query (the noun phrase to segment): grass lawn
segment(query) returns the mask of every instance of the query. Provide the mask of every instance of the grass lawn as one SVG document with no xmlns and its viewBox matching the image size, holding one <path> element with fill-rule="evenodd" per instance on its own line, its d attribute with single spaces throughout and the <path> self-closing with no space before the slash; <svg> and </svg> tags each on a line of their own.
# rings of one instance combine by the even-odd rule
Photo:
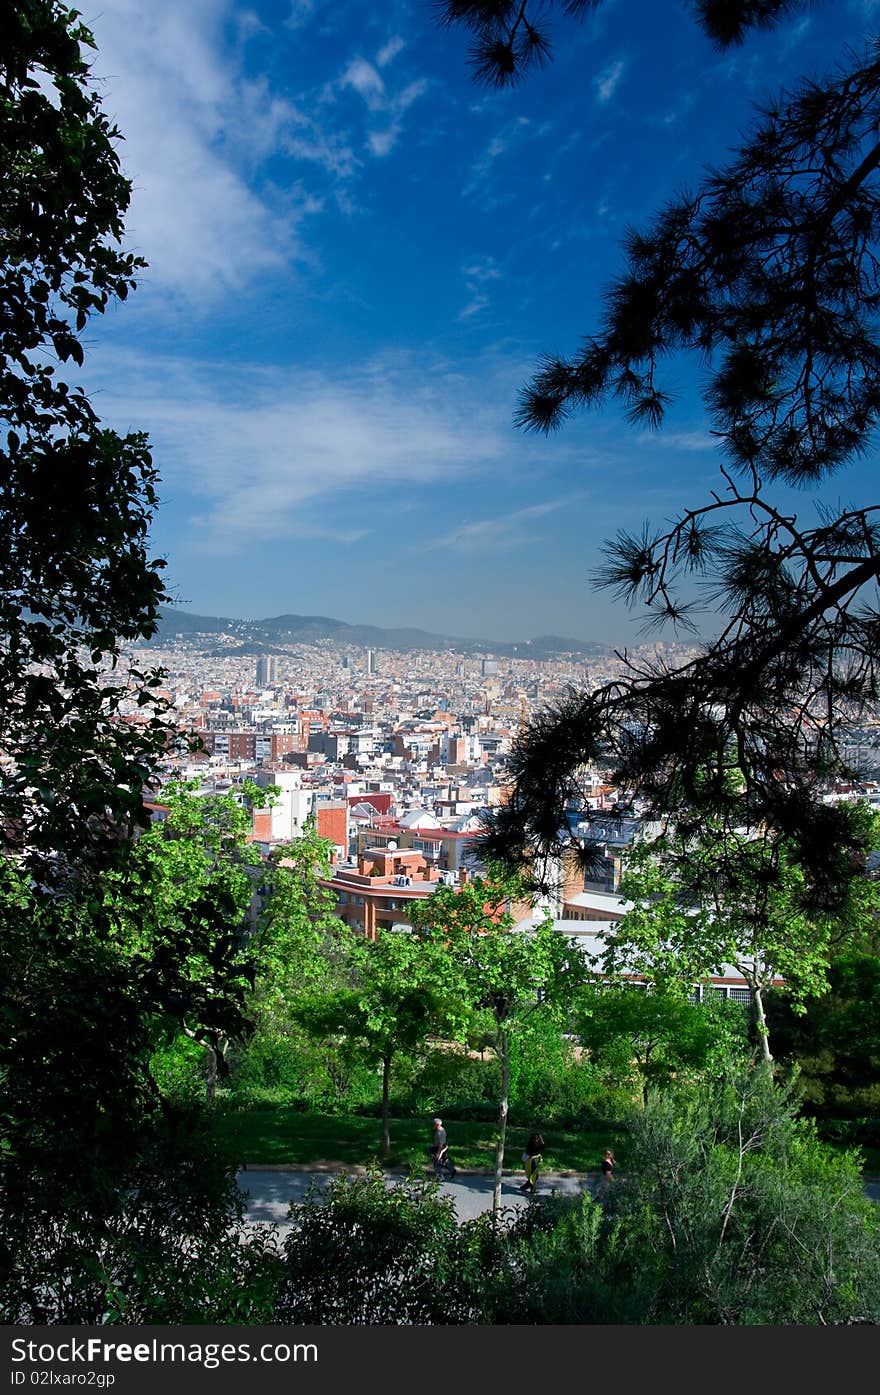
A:
<svg viewBox="0 0 880 1395">
<path fill-rule="evenodd" d="M 381 1119 L 349 1114 L 333 1115 L 301 1112 L 282 1100 L 270 1098 L 244 1103 L 219 1093 L 213 1117 L 218 1146 L 234 1165 L 319 1164 L 367 1165 L 380 1160 Z M 573 1131 L 545 1128 L 544 1171 L 596 1172 L 605 1147 L 613 1146 L 621 1171 L 626 1167 L 627 1139 L 623 1130 Z M 495 1124 L 451 1117 L 444 1117 L 452 1159 L 457 1167 L 494 1169 Z M 391 1155 L 386 1166 L 396 1169 L 425 1166 L 431 1135 L 431 1118 L 391 1118 Z M 528 1130 L 512 1126 L 508 1127 L 504 1167 L 517 1171 Z M 865 1174 L 869 1177 L 880 1177 L 880 1148 L 863 1148 Z M 844 1146 L 831 1144 L 840 1152 Z"/>
<path fill-rule="evenodd" d="M 245 1104 L 219 1097 L 215 1109 L 216 1140 L 223 1151 L 236 1165 L 341 1163 L 367 1165 L 380 1159 L 381 1119 L 352 1115 L 329 1115 L 297 1112 L 284 1102 L 264 1101 Z M 549 1129 L 545 1131 L 544 1170 L 597 1171 L 604 1148 L 613 1146 L 619 1163 L 625 1163 L 625 1139 L 598 1132 L 575 1133 Z M 495 1129 L 493 1124 L 444 1118 L 451 1158 L 457 1167 L 494 1168 Z M 427 1118 L 391 1118 L 391 1155 L 387 1165 L 394 1168 L 422 1167 L 427 1163 L 426 1151 L 431 1141 L 431 1119 Z M 529 1132 L 524 1128 L 508 1127 L 504 1166 L 516 1171 Z"/>
</svg>

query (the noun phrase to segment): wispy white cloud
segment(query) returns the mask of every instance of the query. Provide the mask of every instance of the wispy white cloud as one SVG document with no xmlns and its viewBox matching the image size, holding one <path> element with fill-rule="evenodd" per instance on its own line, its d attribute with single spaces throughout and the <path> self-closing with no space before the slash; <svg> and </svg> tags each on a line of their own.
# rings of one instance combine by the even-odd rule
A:
<svg viewBox="0 0 880 1395">
<path fill-rule="evenodd" d="M 382 120 L 381 127 L 371 126 L 366 133 L 366 145 L 371 155 L 381 158 L 389 154 L 396 144 L 403 130 L 403 118 L 407 110 L 428 90 L 428 82 L 423 79 L 412 80 L 397 91 L 389 91 L 378 67 L 384 67 L 404 46 L 402 40 L 391 40 L 377 55 L 376 66 L 359 56 L 351 60 L 338 83 L 341 89 L 352 89 L 363 99 L 370 117 Z M 327 97 L 332 100 L 333 85 L 327 89 Z"/>
<path fill-rule="evenodd" d="M 489 306 L 490 298 L 486 289 L 490 282 L 500 280 L 501 274 L 493 257 L 489 256 L 473 262 L 463 268 L 464 277 L 469 299 L 458 315 L 458 320 L 467 320 Z"/>
<path fill-rule="evenodd" d="M 401 36 L 397 35 L 390 38 L 386 44 L 378 51 L 376 58 L 376 62 L 380 68 L 387 66 L 406 46 L 405 40 Z"/>
<path fill-rule="evenodd" d="M 247 40 L 258 34 L 264 34 L 269 32 L 268 28 L 253 10 L 243 9 L 236 12 L 235 19 L 235 27 L 240 40 Z"/>
<path fill-rule="evenodd" d="M 466 182 L 462 192 L 464 197 L 479 195 L 484 203 L 491 202 L 487 193 L 487 187 L 499 161 L 511 151 L 515 149 L 518 144 L 530 131 L 532 124 L 528 117 L 518 116 L 507 124 L 491 138 L 484 151 L 472 165 Z"/>
<path fill-rule="evenodd" d="M 718 447 L 718 440 L 709 431 L 660 431 L 656 433 L 650 432 L 641 432 L 636 439 L 638 445 L 648 445 L 663 448 L 683 450 L 690 452 L 712 450 Z"/>
<path fill-rule="evenodd" d="M 332 536 L 349 542 L 364 535 L 367 506 L 447 480 L 460 480 L 469 472 L 499 469 L 510 450 L 503 421 L 489 418 L 478 403 L 462 400 L 461 384 L 439 384 L 427 388 L 378 364 L 342 382 L 320 374 L 151 359 L 117 353 L 102 360 L 99 352 L 91 362 L 101 381 L 96 398 L 103 419 L 127 431 L 132 421 L 149 432 L 163 480 L 163 494 L 179 517 L 184 512 L 191 532 L 191 546 L 203 554 L 241 556 L 256 544 L 297 537 Z"/>
<path fill-rule="evenodd" d="M 464 552 L 480 552 L 512 549 L 534 543 L 537 539 L 531 526 L 537 520 L 569 506 L 575 501 L 584 497 L 584 491 L 577 491 L 555 499 L 547 500 L 512 511 L 473 521 L 463 520 L 459 525 L 433 540 L 421 541 L 420 548 L 428 550 L 450 550 Z"/>
<path fill-rule="evenodd" d="M 340 82 L 343 87 L 351 87 L 361 96 L 370 110 L 375 111 L 387 105 L 387 101 L 383 79 L 372 64 L 358 56 L 350 62 Z"/>
<path fill-rule="evenodd" d="M 293 30 L 300 29 L 308 23 L 314 15 L 315 5 L 315 0 L 291 0 L 290 10 L 284 26 Z"/>
<path fill-rule="evenodd" d="M 603 70 L 594 81 L 597 99 L 600 103 L 605 104 L 610 100 L 623 77 L 626 65 L 623 60 L 616 60 Z"/>
<path fill-rule="evenodd" d="M 662 124 L 668 127 L 676 124 L 686 117 L 698 100 L 699 94 L 698 90 L 688 89 L 677 92 L 673 105 L 659 118 Z"/>
</svg>

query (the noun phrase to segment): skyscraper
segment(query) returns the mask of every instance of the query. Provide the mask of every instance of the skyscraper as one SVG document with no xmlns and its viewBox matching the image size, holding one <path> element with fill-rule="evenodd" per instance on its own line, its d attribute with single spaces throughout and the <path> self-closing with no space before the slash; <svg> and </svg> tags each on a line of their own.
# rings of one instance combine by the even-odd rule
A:
<svg viewBox="0 0 880 1395">
<path fill-rule="evenodd" d="M 278 670 L 278 660 L 276 656 L 263 655 L 258 659 L 256 669 L 256 683 L 258 687 L 271 686 L 277 682 Z"/>
</svg>

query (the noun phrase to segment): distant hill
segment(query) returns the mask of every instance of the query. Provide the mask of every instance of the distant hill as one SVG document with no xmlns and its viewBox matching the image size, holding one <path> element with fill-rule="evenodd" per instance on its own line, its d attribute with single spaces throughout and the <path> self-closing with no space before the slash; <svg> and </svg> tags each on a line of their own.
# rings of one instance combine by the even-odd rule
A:
<svg viewBox="0 0 880 1395">
<path fill-rule="evenodd" d="M 223 653 L 257 654 L 282 650 L 287 646 L 330 640 L 342 646 L 369 647 L 388 650 L 479 653 L 511 657 L 551 658 L 563 654 L 593 657 L 609 653 L 610 649 L 603 645 L 555 636 L 545 636 L 516 643 L 441 635 L 415 628 L 389 628 L 368 624 L 351 624 L 331 617 L 289 614 L 258 620 L 247 620 L 199 615 L 177 608 L 163 607 L 154 644 L 161 644 L 178 637 L 191 641 L 225 635 L 237 641 L 234 646 L 224 645 Z"/>
</svg>

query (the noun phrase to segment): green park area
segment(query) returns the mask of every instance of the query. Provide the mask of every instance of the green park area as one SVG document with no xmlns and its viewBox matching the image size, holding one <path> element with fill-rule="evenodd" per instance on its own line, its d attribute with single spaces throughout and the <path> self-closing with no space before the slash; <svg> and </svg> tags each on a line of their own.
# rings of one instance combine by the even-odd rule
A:
<svg viewBox="0 0 880 1395">
<path fill-rule="evenodd" d="M 265 1094 L 262 1098 L 243 1101 L 221 1091 L 214 1110 L 211 1133 L 220 1152 L 232 1166 L 381 1166 L 393 1172 L 424 1168 L 431 1134 L 431 1115 L 391 1119 L 391 1150 L 386 1160 L 381 1157 L 381 1122 L 375 1114 L 329 1114 L 308 1109 L 300 1102 Z M 619 1122 L 601 1126 L 593 1122 L 582 1127 L 544 1126 L 544 1171 L 584 1173 L 597 1171 L 603 1151 L 612 1146 L 621 1171 L 626 1169 L 629 1151 L 627 1124 Z M 457 1168 L 493 1171 L 497 1138 L 497 1121 L 464 1119 L 443 1115 L 450 1142 L 450 1155 Z M 506 1134 L 505 1171 L 519 1171 L 521 1155 L 530 1130 L 528 1126 L 510 1125 Z M 859 1145 L 866 1180 L 880 1177 L 880 1146 Z M 831 1122 L 827 1127 L 829 1149 L 843 1153 L 849 1145 L 834 1138 L 845 1130 Z"/>
<path fill-rule="evenodd" d="M 243 1104 L 232 1098 L 219 1098 L 215 1109 L 214 1134 L 225 1156 L 235 1164 L 317 1166 L 337 1164 L 367 1166 L 376 1162 L 396 1171 L 424 1167 L 431 1134 L 431 1118 L 396 1118 L 391 1121 L 391 1151 L 384 1163 L 381 1157 L 381 1123 L 377 1117 L 349 1114 L 328 1115 L 301 1109 L 282 1099 L 264 1099 Z M 584 1172 L 597 1170 L 603 1150 L 612 1145 L 621 1164 L 627 1155 L 619 1130 L 544 1128 L 544 1170 Z M 498 1129 L 494 1122 L 444 1118 L 449 1138 L 450 1155 L 457 1168 L 493 1170 Z M 511 1126 L 507 1131 L 505 1168 L 516 1170 L 530 1130 L 520 1126 Z"/>
</svg>

